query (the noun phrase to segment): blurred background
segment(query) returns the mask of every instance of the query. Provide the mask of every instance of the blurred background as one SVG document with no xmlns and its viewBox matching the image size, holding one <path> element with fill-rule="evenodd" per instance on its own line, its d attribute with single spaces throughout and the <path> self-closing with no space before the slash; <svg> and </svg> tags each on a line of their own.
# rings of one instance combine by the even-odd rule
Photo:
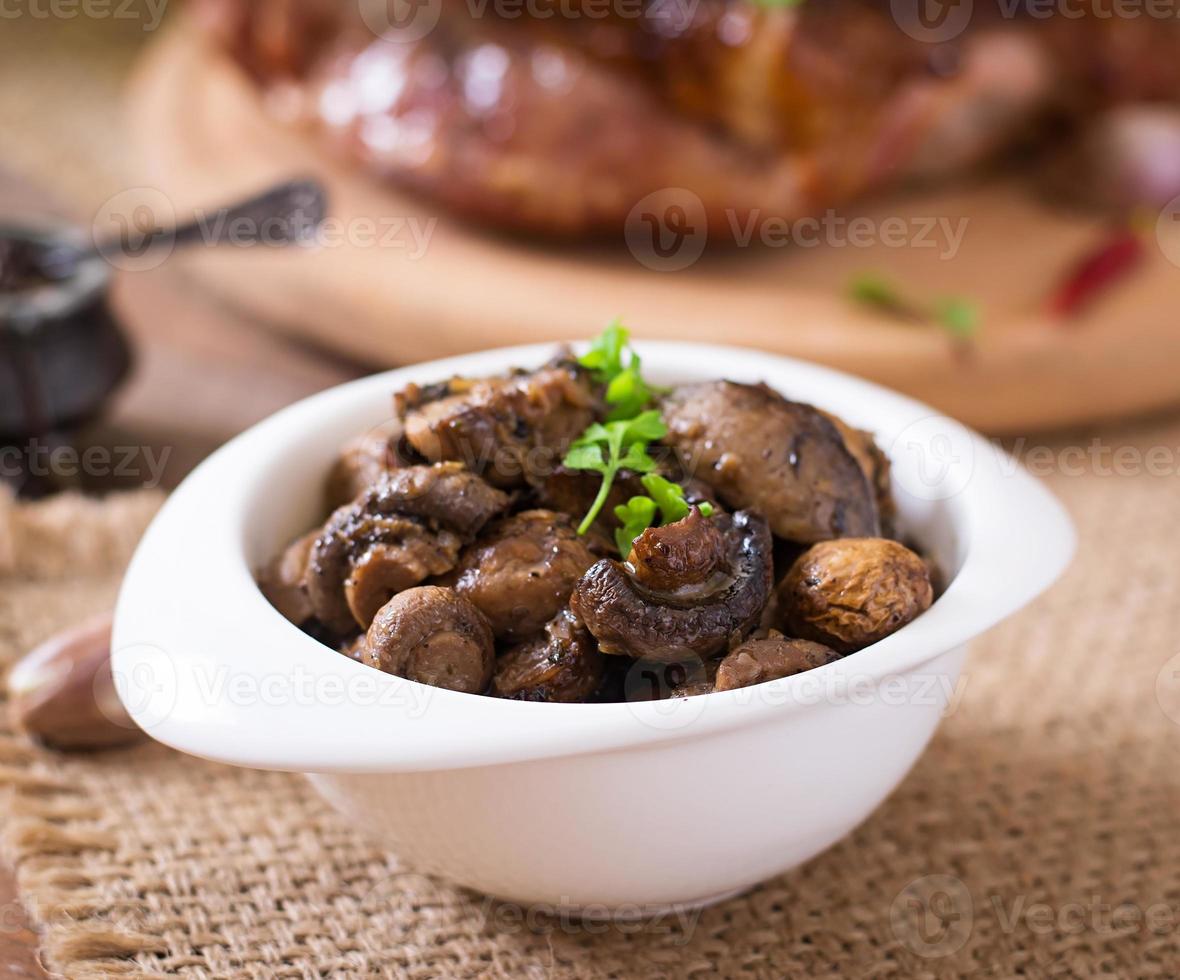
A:
<svg viewBox="0 0 1180 980">
<path fill-rule="evenodd" d="M 550 2 L 240 0 L 24 0 L 5 10 L 0 38 L 0 218 L 8 227 L 2 400 L 6 482 L 31 495 L 66 486 L 172 484 L 212 447 L 284 403 L 367 370 L 489 346 L 589 336 L 620 314 L 639 337 L 723 341 L 826 362 L 902 389 L 975 426 L 1006 437 L 1155 412 L 1180 400 L 1180 384 L 1169 367 L 1180 351 L 1168 314 L 1180 264 L 1180 137 L 1171 31 L 1155 5 L 1058 17 L 1015 5 L 687 0 L 659 3 Z M 251 212 L 240 234 L 220 225 L 226 206 L 294 178 L 311 178 L 327 197 L 326 219 L 294 248 L 268 238 L 270 213 Z M 68 240 L 75 266 L 21 282 L 20 267 Z M 200 225 L 183 250 L 170 229 L 196 216 Z M 51 236 L 20 246 L 21 235 L 50 228 Z M 99 264 L 77 258 L 97 246 L 105 251 Z M 120 450 L 138 465 L 102 462 Z"/>
</svg>

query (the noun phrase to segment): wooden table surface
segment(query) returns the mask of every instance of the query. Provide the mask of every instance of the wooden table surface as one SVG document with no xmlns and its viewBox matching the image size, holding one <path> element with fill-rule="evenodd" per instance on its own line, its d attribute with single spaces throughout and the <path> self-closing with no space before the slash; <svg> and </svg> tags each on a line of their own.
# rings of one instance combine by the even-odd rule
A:
<svg viewBox="0 0 1180 980">
<path fill-rule="evenodd" d="M 169 454 L 163 485 L 172 487 L 194 464 L 233 435 L 280 408 L 307 395 L 365 373 L 365 368 L 287 339 L 210 302 L 185 278 L 184 257 L 178 253 L 156 271 L 118 276 L 112 294 L 114 308 L 134 343 L 136 366 L 102 419 L 82 434 L 79 445 L 144 446 Z M 0 909 L 5 913 L 0 930 L 0 978 L 48 977 L 37 958 L 37 935 L 22 912 L 12 872 L 0 864 Z M 49 214 L 55 209 L 33 190 L 0 172 L 0 212 L 39 210 Z"/>
</svg>

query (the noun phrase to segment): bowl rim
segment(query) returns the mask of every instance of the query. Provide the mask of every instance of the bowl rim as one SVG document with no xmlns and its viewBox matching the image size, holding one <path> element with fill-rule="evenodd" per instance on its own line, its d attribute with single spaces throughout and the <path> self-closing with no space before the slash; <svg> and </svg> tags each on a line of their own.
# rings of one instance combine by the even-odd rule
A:
<svg viewBox="0 0 1180 980">
<path fill-rule="evenodd" d="M 297 456 L 308 433 L 325 430 L 349 411 L 412 381 L 431 381 L 457 374 L 475 375 L 542 363 L 559 344 L 499 348 L 383 372 L 327 390 L 282 410 L 227 443 L 198 467 L 171 496 L 148 529 L 129 567 L 118 601 L 112 645 L 116 687 L 133 719 L 156 739 L 192 755 L 257 768 L 320 772 L 423 771 L 531 761 L 692 739 L 764 723 L 789 713 L 828 706 L 804 695 L 809 685 L 914 678 L 915 671 L 995 625 L 1046 589 L 1066 567 L 1076 545 L 1073 527 L 1063 508 L 1046 489 L 991 443 L 919 402 L 839 371 L 751 349 L 686 343 L 635 341 L 636 350 L 665 376 L 691 380 L 721 377 L 762 378 L 789 396 L 812 401 L 878 432 L 893 431 L 892 456 L 901 433 L 935 419 L 956 461 L 971 460 L 961 488 L 944 482 L 964 475 L 951 465 L 933 491 L 955 490 L 944 499 L 962 561 L 947 589 L 927 612 L 884 640 L 817 670 L 748 688 L 668 701 L 565 705 L 509 701 L 432 688 L 375 670 L 344 657 L 287 622 L 260 594 L 246 554 L 246 517 L 260 505 L 260 477 Z M 812 395 L 832 391 L 831 401 Z M 269 682 L 275 696 L 261 694 Z"/>
</svg>

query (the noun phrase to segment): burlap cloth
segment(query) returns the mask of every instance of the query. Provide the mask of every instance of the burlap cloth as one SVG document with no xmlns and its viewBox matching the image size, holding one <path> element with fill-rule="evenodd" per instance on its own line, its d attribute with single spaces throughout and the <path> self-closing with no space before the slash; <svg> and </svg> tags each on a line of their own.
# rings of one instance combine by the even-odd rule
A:
<svg viewBox="0 0 1180 980">
<path fill-rule="evenodd" d="M 528 916 L 407 870 L 323 805 L 299 776 L 242 771 L 201 762 L 153 745 L 93 758 L 58 758 L 5 734 L 0 740 L 0 779 L 10 792 L 3 837 L 26 903 L 44 931 L 44 959 L 51 969 L 73 978 L 178 974 L 191 977 L 464 976 L 677 977 L 713 974 L 749 977 L 1175 977 L 1180 975 L 1180 766 L 1180 662 L 1167 664 L 1180 649 L 1180 513 L 1177 502 L 1180 425 L 1173 421 L 1106 433 L 1082 476 L 1063 448 L 1091 446 L 1091 435 L 1056 441 L 1028 458 L 1059 469 L 1048 481 L 1068 504 L 1081 529 L 1081 552 L 1065 580 L 1044 599 L 975 645 L 956 705 L 918 766 L 886 804 L 856 833 L 806 866 L 697 916 L 640 925 L 584 923 Z M 50 632 L 109 603 L 133 541 L 157 504 L 156 496 L 138 495 L 97 503 L 71 498 L 7 510 L 0 521 L 0 653 L 7 661 Z M 685 774 L 708 792 L 708 773 Z"/>
</svg>

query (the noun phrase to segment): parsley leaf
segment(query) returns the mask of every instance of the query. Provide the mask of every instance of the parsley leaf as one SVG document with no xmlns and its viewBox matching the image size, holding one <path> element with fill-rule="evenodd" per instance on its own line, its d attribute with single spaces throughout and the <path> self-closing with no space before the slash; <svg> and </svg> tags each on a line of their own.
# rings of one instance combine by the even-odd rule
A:
<svg viewBox="0 0 1180 980">
<path fill-rule="evenodd" d="M 613 511 L 621 526 L 615 531 L 615 540 L 621 556 L 625 559 L 630 551 L 634 540 L 653 524 L 658 506 L 652 498 L 644 496 L 634 496 L 626 504 L 616 507 Z"/>
<path fill-rule="evenodd" d="M 590 350 L 577 360 L 580 364 L 590 370 L 595 381 L 606 386 L 605 399 L 610 408 L 607 418 L 611 421 L 631 418 L 652 402 L 655 392 L 641 376 L 641 358 L 629 347 L 630 333 L 617 318 L 604 332 L 592 342 Z"/>
<path fill-rule="evenodd" d="M 579 535 L 587 532 L 605 505 L 618 470 L 627 469 L 642 473 L 650 473 L 658 466 L 647 450 L 647 444 L 666 435 L 667 430 L 657 410 L 650 410 L 630 419 L 592 424 L 571 446 L 563 461 L 569 469 L 593 471 L 602 474 L 603 481 L 595 500 L 578 529 Z"/>
</svg>

